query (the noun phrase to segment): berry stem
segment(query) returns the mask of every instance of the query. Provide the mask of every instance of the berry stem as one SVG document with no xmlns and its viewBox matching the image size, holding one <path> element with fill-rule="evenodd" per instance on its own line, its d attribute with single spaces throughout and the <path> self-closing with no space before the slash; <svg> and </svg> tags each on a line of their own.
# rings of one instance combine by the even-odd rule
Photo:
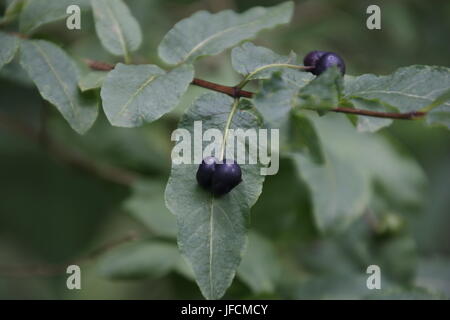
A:
<svg viewBox="0 0 450 320">
<path fill-rule="evenodd" d="M 271 64 L 260 67 L 256 69 L 245 77 L 236 87 L 240 89 L 244 88 L 253 77 L 258 73 L 265 70 L 272 68 L 288 68 L 300 70 L 304 71 L 312 69 L 314 67 L 303 66 L 284 63 L 273 63 L 275 64 Z"/>
<path fill-rule="evenodd" d="M 379 112 L 366 110 L 341 107 L 338 107 L 328 110 L 332 112 L 351 114 L 363 116 L 382 118 L 410 120 L 414 120 L 422 118 L 428 113 L 424 111 L 416 111 L 404 113 Z M 241 90 L 240 85 L 234 87 L 222 85 L 201 79 L 198 78 L 194 78 L 191 84 L 228 95 L 236 99 L 242 98 L 251 98 L 256 94 L 249 91 Z M 114 69 L 115 65 L 103 62 L 89 60 L 85 60 L 86 64 L 93 70 L 109 71 Z M 296 67 L 302 67 L 301 65 Z"/>
<path fill-rule="evenodd" d="M 225 152 L 226 142 L 228 138 L 229 130 L 231 123 L 233 117 L 237 109 L 237 107 L 239 103 L 239 98 L 235 98 L 229 115 L 228 116 L 227 121 L 225 125 L 223 139 L 222 143 L 221 148 L 219 159 L 221 161 L 223 161 Z"/>
</svg>

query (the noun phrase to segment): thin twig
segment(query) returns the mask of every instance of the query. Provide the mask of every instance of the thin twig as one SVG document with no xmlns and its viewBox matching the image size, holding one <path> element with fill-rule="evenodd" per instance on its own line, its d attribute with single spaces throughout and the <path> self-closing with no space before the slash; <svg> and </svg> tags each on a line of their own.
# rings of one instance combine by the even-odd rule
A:
<svg viewBox="0 0 450 320">
<path fill-rule="evenodd" d="M 415 111 L 404 113 L 380 112 L 358 109 L 342 107 L 337 107 L 329 110 L 333 112 L 358 115 L 363 116 L 394 119 L 413 120 L 421 118 L 425 116 L 426 112 Z M 211 90 L 223 93 L 235 98 L 251 98 L 256 94 L 252 92 L 243 90 L 236 86 L 234 87 L 222 85 L 212 82 L 197 78 L 194 78 L 191 84 Z M 89 60 L 84 60 L 90 68 L 96 70 L 108 71 L 114 69 L 115 65 L 102 62 Z"/>
<path fill-rule="evenodd" d="M 5 128 L 30 140 L 42 146 L 46 151 L 57 159 L 66 164 L 94 175 L 104 180 L 129 187 L 137 180 L 139 176 L 137 173 L 103 163 L 94 162 L 94 161 L 72 150 L 67 149 L 65 146 L 46 135 L 44 142 L 40 131 L 17 120 L 4 114 L 0 114 L 0 126 Z"/>
<path fill-rule="evenodd" d="M 0 275 L 8 277 L 19 277 L 42 276 L 53 276 L 65 273 L 69 265 L 80 265 L 91 261 L 111 250 L 121 245 L 129 242 L 139 240 L 139 235 L 134 231 L 130 231 L 128 234 L 121 238 L 105 244 L 100 247 L 95 249 L 83 257 L 74 260 L 59 264 L 37 265 L 0 265 Z"/>
</svg>

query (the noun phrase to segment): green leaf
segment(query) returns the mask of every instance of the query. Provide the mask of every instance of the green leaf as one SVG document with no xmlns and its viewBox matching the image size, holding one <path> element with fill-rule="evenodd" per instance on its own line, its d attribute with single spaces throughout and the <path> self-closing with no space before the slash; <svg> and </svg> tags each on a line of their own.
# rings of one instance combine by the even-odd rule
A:
<svg viewBox="0 0 450 320">
<path fill-rule="evenodd" d="M 124 204 L 124 208 L 133 216 L 143 223 L 147 227 L 151 230 L 152 234 L 172 238 L 176 238 L 176 221 L 174 216 L 168 210 L 165 205 L 164 196 L 164 192 L 165 186 L 161 183 L 153 181 L 140 181 L 134 185 L 132 195 Z"/>
<path fill-rule="evenodd" d="M 445 102 L 450 100 L 450 90 L 448 90 L 435 99 L 431 104 L 424 108 L 428 112 L 426 118 L 427 123 L 431 125 L 437 124 L 438 125 L 443 125 L 450 129 L 450 106 L 446 105 L 442 106 Z"/>
<path fill-rule="evenodd" d="M 366 133 L 357 133 L 345 117 L 334 114 L 331 114 L 321 118 L 316 118 L 314 123 L 321 140 L 325 147 L 346 160 L 351 165 L 357 170 L 363 171 L 369 178 L 374 183 L 384 191 L 383 195 L 385 199 L 391 200 L 399 204 L 411 206 L 418 205 L 422 202 L 426 180 L 425 174 L 416 161 L 406 155 L 402 155 L 397 151 L 384 139 L 380 136 Z"/>
<path fill-rule="evenodd" d="M 343 86 L 342 75 L 337 67 L 332 67 L 311 81 L 299 90 L 297 96 L 294 96 L 292 103 L 293 107 L 324 111 L 338 106 Z"/>
<path fill-rule="evenodd" d="M 149 241 L 143 241 L 136 243 L 132 243 L 124 245 L 111 251 L 101 258 L 98 263 L 98 270 L 102 276 L 113 279 L 136 279 L 148 277 L 161 277 L 177 267 L 180 263 L 181 257 L 175 245 L 163 242 Z"/>
<path fill-rule="evenodd" d="M 264 177 L 260 173 L 260 165 L 241 164 L 243 182 L 226 195 L 216 198 L 198 186 L 196 179 L 197 164 L 173 164 L 171 173 L 165 193 L 166 203 L 171 212 L 176 215 L 178 228 L 178 246 L 193 268 L 197 282 L 204 296 L 209 299 L 216 299 L 221 298 L 232 281 L 240 262 L 245 246 L 250 210 L 261 193 Z M 230 128 L 235 129 L 240 128 L 244 130 L 251 128 L 258 128 L 261 124 L 253 109 L 234 107 L 233 99 L 225 95 L 217 93 L 208 93 L 199 97 L 181 119 L 179 128 L 187 129 L 193 137 L 194 121 L 202 121 L 202 130 L 214 128 L 224 132 L 227 120 L 231 114 Z M 246 142 L 238 140 L 235 144 L 235 148 Z M 210 143 L 203 142 L 203 148 Z"/>
<path fill-rule="evenodd" d="M 7 8 L 6 8 L 4 16 L 0 19 L 0 25 L 9 23 L 10 22 L 15 20 L 18 16 L 22 10 L 26 1 L 27 0 L 15 0 L 11 1 Z"/>
<path fill-rule="evenodd" d="M 249 78 L 247 80 L 260 79 L 269 79 L 273 73 L 282 70 L 283 65 L 296 63 L 296 56 L 293 52 L 288 56 L 281 56 L 266 48 L 256 46 L 250 42 L 246 42 L 241 46 L 233 49 L 231 55 L 233 68 L 242 75 Z"/>
<path fill-rule="evenodd" d="M 286 2 L 270 8 L 255 7 L 243 13 L 239 14 L 229 10 L 222 11 L 214 14 L 204 11 L 200 11 L 188 18 L 182 20 L 175 25 L 166 35 L 162 41 L 158 49 L 159 56 L 165 63 L 173 65 L 185 62 L 192 62 L 198 57 L 217 54 L 237 44 L 242 41 L 253 37 L 262 30 L 269 29 L 281 24 L 285 24 L 289 22 L 292 16 L 293 10 L 293 2 Z"/>
<path fill-rule="evenodd" d="M 125 65 L 119 63 L 108 75 L 105 80 L 101 90 L 104 111 L 112 125 L 124 127 L 135 127 L 140 126 L 147 122 L 151 122 L 156 120 L 166 113 L 175 108 L 179 102 L 181 97 L 186 91 L 193 78 L 193 69 L 191 65 L 183 65 L 174 69 L 167 73 L 160 68 L 154 65 Z"/>
<path fill-rule="evenodd" d="M 108 74 L 108 72 L 100 71 L 92 71 L 87 74 L 80 79 L 78 84 L 81 91 L 83 91 L 83 92 L 97 89 L 101 88 L 102 84 L 103 84 L 104 80 Z"/>
<path fill-rule="evenodd" d="M 60 0 L 56 1 L 52 0 L 28 0 L 20 14 L 20 18 L 19 23 L 21 32 L 30 34 L 40 27 L 46 24 L 67 18 L 69 16 L 66 12 L 68 6 L 73 5 L 78 5 L 83 9 L 87 8 L 89 3 L 88 0 Z"/>
<path fill-rule="evenodd" d="M 400 155 L 381 137 L 369 134 L 357 133 L 344 115 L 328 114 L 323 117 L 309 117 L 313 120 L 322 143 L 325 157 L 325 164 L 321 165 L 315 163 L 304 155 L 292 155 L 298 169 L 299 174 L 310 189 L 314 215 L 318 228 L 323 231 L 339 231 L 362 214 L 369 204 L 371 199 L 378 196 L 373 190 L 376 185 L 377 190 L 381 189 L 383 198 L 390 201 L 392 205 L 411 206 L 420 204 L 423 198 L 423 189 L 426 180 L 423 172 L 418 164 L 410 158 Z"/>
<path fill-rule="evenodd" d="M 34 40 L 32 41 L 22 41 L 20 58 L 22 65 L 38 88 L 41 95 L 44 99 L 55 105 L 74 130 L 81 134 L 85 133 L 95 122 L 98 112 L 97 102 L 95 98 L 89 95 L 81 94 L 78 87 L 79 71 L 76 65 L 68 55 L 61 49 L 57 46 L 49 42 L 41 40 Z"/>
<path fill-rule="evenodd" d="M 139 25 L 137 21 L 132 15 L 126 4 L 121 0 L 91 0 L 94 15 L 96 31 L 99 38 L 103 46 L 111 53 L 118 56 L 124 56 L 128 61 L 130 52 L 137 50 L 141 44 L 142 40 L 142 33 Z"/>
<path fill-rule="evenodd" d="M 434 108 L 427 118 L 428 123 L 432 124 L 436 123 L 443 124 L 448 126 L 449 122 L 450 102 L 443 101 L 439 103 L 441 97 L 445 97 L 445 93 L 450 88 L 450 69 L 445 67 L 413 65 L 415 66 L 404 67 L 399 69 L 391 75 L 379 76 L 368 74 L 357 77 L 350 77 L 346 78 L 344 98 L 350 100 L 355 97 L 373 100 L 378 100 L 382 104 L 390 106 L 397 109 L 401 112 L 409 112 L 418 111 L 438 100 L 440 107 Z"/>
<path fill-rule="evenodd" d="M 363 172 L 347 161 L 347 158 L 340 156 L 329 150 L 324 150 L 325 160 L 324 165 L 318 164 L 308 157 L 301 154 L 294 154 L 293 158 L 297 166 L 299 174 L 309 187 L 313 206 L 314 218 L 319 229 L 323 231 L 340 230 L 346 227 L 356 218 L 361 215 L 368 203 L 370 192 L 368 181 Z"/>
<path fill-rule="evenodd" d="M 248 246 L 238 271 L 238 277 L 250 287 L 254 293 L 273 293 L 276 284 L 280 275 L 281 267 L 279 263 L 279 258 L 276 253 L 275 249 L 269 241 L 260 235 L 254 232 L 249 232 Z"/>
<path fill-rule="evenodd" d="M 291 102 L 292 98 L 299 90 L 301 88 L 308 84 L 313 77 L 310 73 L 302 72 L 295 70 L 287 69 L 280 73 L 274 73 L 270 79 L 262 81 L 262 85 L 255 97 L 254 102 L 256 107 L 263 117 L 265 122 L 269 127 L 281 129 L 287 126 L 290 112 L 292 109 Z"/>
<path fill-rule="evenodd" d="M 19 42 L 18 38 L 7 34 L 3 32 L 0 32 L 0 44 L 1 42 L 0 51 L 0 69 L 5 65 L 11 62 L 13 59 L 16 53 L 19 46 Z"/>
<path fill-rule="evenodd" d="M 298 153 L 302 153 L 309 157 L 317 163 L 324 163 L 324 157 L 321 144 L 320 139 L 312 122 L 304 113 L 296 112 L 292 112 L 291 115 L 289 125 L 289 147 L 290 151 Z"/>
</svg>

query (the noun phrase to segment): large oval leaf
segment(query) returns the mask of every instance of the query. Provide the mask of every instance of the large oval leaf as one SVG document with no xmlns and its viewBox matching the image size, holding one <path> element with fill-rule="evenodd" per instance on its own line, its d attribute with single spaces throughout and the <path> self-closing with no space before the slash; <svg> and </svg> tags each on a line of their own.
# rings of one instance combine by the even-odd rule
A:
<svg viewBox="0 0 450 320">
<path fill-rule="evenodd" d="M 130 52 L 132 52 L 139 48 L 142 41 L 142 33 L 139 25 L 135 18 L 131 14 L 129 9 L 125 3 L 121 0 L 92 0 L 92 6 L 94 15 L 96 31 L 103 46 L 111 53 L 115 55 L 128 57 Z"/>
<path fill-rule="evenodd" d="M 61 49 L 57 46 L 49 42 L 40 40 L 34 40 L 32 41 L 22 41 L 20 58 L 22 66 L 26 69 L 30 77 L 37 86 L 42 97 L 55 105 L 74 130 L 81 134 L 85 133 L 94 123 L 98 113 L 97 100 L 90 95 L 83 95 L 78 88 L 79 75 L 79 71 L 72 59 Z"/>
<path fill-rule="evenodd" d="M 261 30 L 272 28 L 278 25 L 288 23 L 291 18 L 293 10 L 293 2 L 287 2 L 270 8 L 255 7 L 241 14 L 236 13 L 230 10 L 227 10 L 214 14 L 204 11 L 199 11 L 190 17 L 180 21 L 169 31 L 162 41 L 158 49 L 159 55 L 163 61 L 169 64 L 178 64 L 185 61 L 190 62 L 201 56 L 217 54 L 228 48 L 232 47 L 243 40 L 253 37 Z"/>
<path fill-rule="evenodd" d="M 151 122 L 157 119 L 177 106 L 181 97 L 185 92 L 193 78 L 193 69 L 191 65 L 183 65 L 167 73 L 160 68 L 154 65 L 130 65 L 118 64 L 113 71 L 110 72 L 105 80 L 101 90 L 104 111 L 112 125 L 124 127 L 134 127 L 139 126 L 147 122 Z"/>
<path fill-rule="evenodd" d="M 229 193 L 221 197 L 215 197 L 198 186 L 196 180 L 196 172 L 199 164 L 173 164 L 165 195 L 168 208 L 176 215 L 178 228 L 178 243 L 181 251 L 193 267 L 196 280 L 204 296 L 209 299 L 218 299 L 223 295 L 230 284 L 240 263 L 246 241 L 246 236 L 249 219 L 250 207 L 255 203 L 261 192 L 264 176 L 260 176 L 260 165 L 241 164 L 243 175 L 243 182 Z M 186 129 L 193 135 L 194 121 L 202 121 L 203 130 L 215 128 L 224 132 L 228 117 L 232 113 L 230 128 L 237 129 L 259 128 L 260 122 L 258 118 L 251 109 L 232 108 L 233 99 L 225 95 L 216 93 L 208 93 L 198 98 L 182 118 L 179 127 Z M 245 142 L 237 141 L 235 147 Z M 203 147 L 209 143 L 205 142 Z"/>
</svg>

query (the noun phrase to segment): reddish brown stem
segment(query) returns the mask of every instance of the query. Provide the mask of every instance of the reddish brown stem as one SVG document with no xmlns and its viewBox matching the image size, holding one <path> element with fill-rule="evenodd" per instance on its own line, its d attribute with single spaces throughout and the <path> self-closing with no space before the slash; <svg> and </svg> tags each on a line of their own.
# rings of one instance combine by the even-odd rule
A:
<svg viewBox="0 0 450 320">
<path fill-rule="evenodd" d="M 427 114 L 424 112 L 415 111 L 406 113 L 398 113 L 382 112 L 378 112 L 366 110 L 356 109 L 342 107 L 333 108 L 331 111 L 341 113 L 352 114 L 372 117 L 385 118 L 395 119 L 412 120 L 420 118 Z"/>
<path fill-rule="evenodd" d="M 419 119 L 427 114 L 423 112 L 416 111 L 405 113 L 380 112 L 365 110 L 342 107 L 337 107 L 330 110 L 330 111 L 340 113 L 353 114 L 363 116 L 383 118 L 398 119 L 410 120 Z M 242 90 L 236 87 L 222 85 L 201 79 L 194 78 L 191 84 L 211 90 L 223 93 L 235 98 L 245 97 L 246 98 L 251 98 L 255 95 L 253 92 Z M 86 62 L 90 68 L 97 70 L 108 71 L 114 69 L 114 65 L 98 61 L 86 60 Z"/>
</svg>

